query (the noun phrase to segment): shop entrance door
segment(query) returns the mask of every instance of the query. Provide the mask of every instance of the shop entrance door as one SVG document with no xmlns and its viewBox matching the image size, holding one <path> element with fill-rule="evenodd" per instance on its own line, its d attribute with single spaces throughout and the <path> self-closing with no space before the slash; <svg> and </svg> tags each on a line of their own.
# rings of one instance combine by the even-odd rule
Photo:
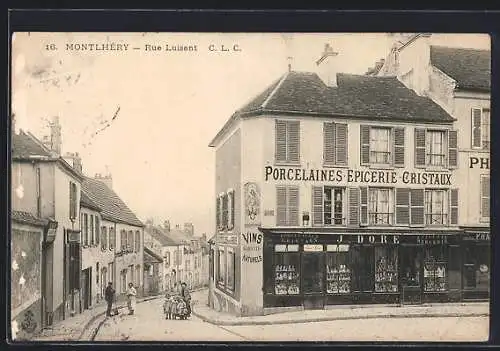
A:
<svg viewBox="0 0 500 351">
<path fill-rule="evenodd" d="M 324 305 L 324 254 L 321 252 L 308 253 L 304 252 L 302 256 L 302 278 L 304 297 L 304 309 L 323 309 Z"/>
<path fill-rule="evenodd" d="M 401 304 L 420 304 L 422 301 L 423 278 L 422 255 L 422 247 L 415 245 L 408 246 L 402 245 L 400 249 L 399 259 L 400 263 L 400 282 Z"/>
</svg>

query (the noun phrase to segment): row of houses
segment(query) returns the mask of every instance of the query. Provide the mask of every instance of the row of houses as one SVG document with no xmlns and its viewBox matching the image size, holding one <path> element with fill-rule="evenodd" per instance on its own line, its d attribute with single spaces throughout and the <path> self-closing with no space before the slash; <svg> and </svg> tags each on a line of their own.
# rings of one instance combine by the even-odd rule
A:
<svg viewBox="0 0 500 351">
<path fill-rule="evenodd" d="M 489 50 L 446 47 L 447 35 L 416 34 L 396 44 L 387 57 L 364 75 L 343 74 L 337 63 L 338 53 L 328 43 L 317 62 L 317 72 L 288 71 L 245 106 L 235 112 L 209 144 L 216 152 L 216 234 L 210 241 L 210 266 L 209 303 L 212 308 L 241 315 L 257 315 L 289 310 L 322 308 L 338 304 L 443 302 L 488 299 L 490 284 L 490 178 L 489 169 L 490 137 L 490 96 L 491 54 Z"/>
<path fill-rule="evenodd" d="M 196 270 L 190 265 L 193 261 L 197 268 L 201 258 L 203 238 L 194 237 L 194 228 L 188 225 L 191 236 L 180 233 L 173 233 L 151 240 L 151 236 L 145 233 L 146 226 L 125 203 L 113 189 L 111 174 L 88 177 L 83 172 L 81 159 L 77 153 L 61 154 L 62 141 L 60 121 L 56 117 L 50 124 L 51 136 L 39 141 L 31 132 L 20 131 L 11 133 L 12 154 L 11 234 L 11 317 L 18 338 L 29 338 L 43 328 L 92 308 L 103 301 L 106 284 L 111 281 L 117 293 L 117 300 L 124 299 L 129 282 L 135 286 L 139 295 L 157 294 L 177 281 L 188 281 L 192 287 L 202 285 L 201 266 Z M 163 275 L 172 273 L 162 268 L 170 268 L 170 252 L 179 252 L 184 254 L 178 264 L 182 268 L 166 282 Z"/>
</svg>

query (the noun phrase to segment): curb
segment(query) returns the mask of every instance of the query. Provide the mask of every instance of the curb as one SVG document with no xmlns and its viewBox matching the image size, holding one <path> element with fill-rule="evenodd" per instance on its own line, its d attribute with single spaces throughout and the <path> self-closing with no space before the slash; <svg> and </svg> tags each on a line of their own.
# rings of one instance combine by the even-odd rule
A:
<svg viewBox="0 0 500 351">
<path fill-rule="evenodd" d="M 243 320 L 229 321 L 219 320 L 201 315 L 193 309 L 192 314 L 204 321 L 216 325 L 227 326 L 272 325 L 288 324 L 307 323 L 344 320 L 346 320 L 388 318 L 433 318 L 456 317 L 486 317 L 490 316 L 490 313 L 480 313 L 476 312 L 464 313 L 426 313 L 404 314 L 393 314 L 375 315 L 353 316 L 324 317 L 290 320 L 268 321 L 241 321 Z"/>
</svg>

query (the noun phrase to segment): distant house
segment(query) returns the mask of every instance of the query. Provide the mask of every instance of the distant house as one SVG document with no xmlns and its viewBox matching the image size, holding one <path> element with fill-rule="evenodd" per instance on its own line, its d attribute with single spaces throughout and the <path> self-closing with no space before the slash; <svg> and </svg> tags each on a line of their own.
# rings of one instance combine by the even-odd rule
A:
<svg viewBox="0 0 500 351">
<path fill-rule="evenodd" d="M 82 188 L 84 193 L 96 204 L 101 208 L 101 227 L 102 233 L 101 246 L 104 250 L 108 250 L 114 254 L 114 261 L 107 263 L 107 267 L 100 265 L 102 279 L 106 276 L 106 281 L 113 282 L 116 291 L 121 298 L 125 298 L 125 293 L 129 283 L 133 283 L 138 290 L 139 295 L 143 293 L 143 265 L 144 259 L 143 240 L 144 236 L 143 231 L 144 225 L 117 194 L 112 189 L 111 177 L 102 177 L 97 175 L 96 179 L 87 177 L 83 179 Z"/>
<path fill-rule="evenodd" d="M 164 260 L 162 257 L 162 252 L 163 246 L 161 240 L 151 233 L 150 227 L 147 222 L 144 231 L 144 292 L 146 296 L 163 292 L 163 264 Z"/>
</svg>

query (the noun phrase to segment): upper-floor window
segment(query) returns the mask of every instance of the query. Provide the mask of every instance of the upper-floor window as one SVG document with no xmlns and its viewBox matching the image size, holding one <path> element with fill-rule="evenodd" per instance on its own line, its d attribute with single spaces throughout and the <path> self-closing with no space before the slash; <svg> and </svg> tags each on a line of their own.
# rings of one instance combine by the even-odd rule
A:
<svg viewBox="0 0 500 351">
<path fill-rule="evenodd" d="M 368 217 L 370 225 L 392 225 L 393 221 L 394 211 L 393 189 L 387 188 L 368 188 Z M 361 195 L 362 200 L 364 195 L 362 190 Z M 363 207 L 363 201 L 362 204 Z"/>
<path fill-rule="evenodd" d="M 485 175 L 484 175 L 482 176 L 481 177 L 480 184 L 481 190 L 480 188 L 481 198 L 481 205 L 480 209 L 481 215 L 481 220 L 485 221 L 489 221 L 490 215 L 490 177 Z"/>
<path fill-rule="evenodd" d="M 346 224 L 346 206 L 347 204 L 345 192 L 345 188 L 325 186 L 314 186 L 312 192 L 313 200 L 312 221 L 313 225 L 342 225 Z"/>
<path fill-rule="evenodd" d="M 121 230 L 120 234 L 120 238 L 121 250 L 125 250 L 127 247 L 127 232 L 125 230 Z"/>
<path fill-rule="evenodd" d="M 405 160 L 405 130 L 401 127 L 380 127 L 361 125 L 360 128 L 360 137 L 361 163 L 367 165 L 367 164 L 384 165 L 404 166 Z"/>
<path fill-rule="evenodd" d="M 73 221 L 77 218 L 78 206 L 77 186 L 75 183 L 71 182 L 69 184 L 69 217 L 71 221 Z"/>
<path fill-rule="evenodd" d="M 169 268 L 170 264 L 170 252 L 165 252 L 164 259 L 165 264 L 165 268 Z"/>
<path fill-rule="evenodd" d="M 140 251 L 141 245 L 141 241 L 140 232 L 138 229 L 135 233 L 135 251 L 138 252 Z"/>
<path fill-rule="evenodd" d="M 94 233 L 95 229 L 94 224 L 94 215 L 89 215 L 90 219 L 89 230 L 90 228 L 90 245 L 94 245 L 95 241 L 95 237 Z"/>
<path fill-rule="evenodd" d="M 116 247 L 116 235 L 115 228 L 111 227 L 109 229 L 109 249 L 112 250 Z"/>
<path fill-rule="evenodd" d="M 299 186 L 276 186 L 276 194 L 277 198 L 276 202 L 277 206 L 277 218 L 277 226 L 298 226 L 299 222 Z"/>
<path fill-rule="evenodd" d="M 107 227 L 105 226 L 103 226 L 101 230 L 102 230 L 101 246 L 102 250 L 106 250 L 107 248 L 107 243 L 108 239 L 107 234 Z"/>
<path fill-rule="evenodd" d="M 98 244 L 99 244 L 100 240 L 100 220 L 98 216 L 95 216 L 95 243 Z"/>
<path fill-rule="evenodd" d="M 348 143 L 347 144 L 348 132 L 347 124 L 342 124 L 330 122 L 324 122 L 323 127 L 323 159 L 325 165 L 347 165 Z"/>
<path fill-rule="evenodd" d="M 231 230 L 234 228 L 235 210 L 235 199 L 234 195 L 235 193 L 233 189 L 231 189 L 226 193 L 222 193 L 217 197 L 216 204 L 216 224 L 218 230 Z"/>
<path fill-rule="evenodd" d="M 83 217 L 84 221 L 83 225 L 84 243 L 85 246 L 88 246 L 89 244 L 89 233 L 88 218 L 88 214 L 84 214 Z"/>
<path fill-rule="evenodd" d="M 275 159 L 277 163 L 300 163 L 300 121 L 295 121 L 275 120 Z"/>
<path fill-rule="evenodd" d="M 430 189 L 425 191 L 425 223 L 428 225 L 443 225 L 448 224 L 448 202 L 447 195 L 448 195 L 446 190 L 439 189 L 435 190 L 435 189 L 430 190 Z"/>
<path fill-rule="evenodd" d="M 471 138 L 472 148 L 485 149 L 490 149 L 490 109 L 473 108 L 471 113 L 472 115 L 471 121 L 472 125 L 471 131 L 472 129 Z"/>
<path fill-rule="evenodd" d="M 233 189 L 230 189 L 227 194 L 228 201 L 228 205 L 227 228 L 228 230 L 232 230 L 234 227 L 235 213 L 234 215 L 235 203 L 235 193 Z"/>
<path fill-rule="evenodd" d="M 37 216 L 40 217 L 42 216 L 41 211 L 41 201 L 42 197 L 41 196 L 41 172 L 40 167 L 36 167 L 36 186 L 37 206 Z M 73 218 L 76 218 L 76 214 L 75 212 L 75 217 Z"/>
<path fill-rule="evenodd" d="M 127 244 L 126 248 L 130 250 L 133 250 L 134 248 L 134 234 L 132 230 L 129 230 L 128 233 Z"/>
<path fill-rule="evenodd" d="M 437 167 L 447 167 L 452 168 L 457 167 L 458 161 L 458 140 L 457 131 L 449 130 L 439 130 L 416 128 L 414 141 L 415 143 L 415 166 L 420 167 L 424 166 Z"/>
</svg>

